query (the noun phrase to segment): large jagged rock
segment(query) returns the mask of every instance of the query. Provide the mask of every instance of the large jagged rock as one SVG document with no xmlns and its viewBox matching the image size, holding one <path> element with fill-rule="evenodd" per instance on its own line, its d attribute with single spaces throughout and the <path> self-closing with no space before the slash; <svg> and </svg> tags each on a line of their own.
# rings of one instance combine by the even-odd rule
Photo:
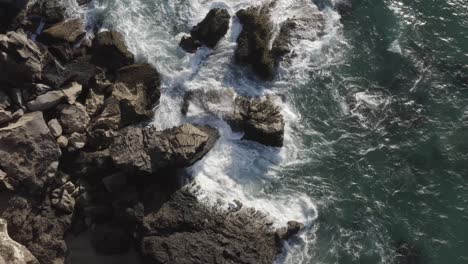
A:
<svg viewBox="0 0 468 264">
<path fill-rule="evenodd" d="M 268 7 L 249 7 L 251 8 L 241 10 L 236 13 L 239 20 L 243 25 L 243 29 L 238 38 L 237 41 L 238 46 L 235 52 L 235 62 L 242 65 L 250 65 L 254 73 L 261 78 L 266 80 L 273 79 L 275 70 L 275 60 L 269 48 L 269 42 L 272 38 L 273 26 L 269 18 L 270 14 Z"/>
<path fill-rule="evenodd" d="M 96 63 L 107 68 L 111 70 L 115 70 L 122 67 L 134 63 L 134 56 L 128 49 L 123 36 L 120 32 L 114 31 L 105 31 L 97 34 L 97 35 L 94 41 L 94 58 Z"/>
<path fill-rule="evenodd" d="M 42 201 L 41 199 L 20 197 L 21 196 L 14 196 L 7 201 L 7 207 L 5 211 L 1 212 L 1 217 L 7 220 L 11 238 L 28 248 L 41 264 L 50 263 L 64 263 L 67 252 L 67 246 L 64 240 L 64 236 L 71 224 L 72 214 L 61 214 L 52 209 L 49 201 Z"/>
<path fill-rule="evenodd" d="M 36 259 L 26 247 L 16 242 L 10 238 L 8 233 L 7 226 L 7 222 L 3 219 L 0 218 L 0 264 L 39 264 L 38 260 Z"/>
<path fill-rule="evenodd" d="M 203 157 L 213 146 L 219 136 L 218 132 L 214 129 L 210 127 L 198 126 L 187 124 L 182 126 L 162 131 L 158 131 L 152 127 L 144 128 L 132 127 L 128 127 L 120 131 L 118 136 L 114 140 L 110 147 L 110 154 L 115 165 L 119 168 L 140 173 L 156 173 L 158 169 L 171 167 L 178 168 L 188 167 Z"/>
<path fill-rule="evenodd" d="M 75 19 L 71 19 L 58 23 L 43 31 L 39 38 L 40 41 L 50 44 L 56 42 L 68 42 L 74 44 L 83 37 L 84 37 L 86 33 L 85 28 L 84 22 L 79 18 Z"/>
<path fill-rule="evenodd" d="M 325 26 L 325 19 L 323 15 L 319 10 L 316 5 L 306 2 L 306 0 L 302 0 L 297 3 L 301 5 L 301 12 L 293 17 L 286 20 L 280 25 L 280 31 L 273 43 L 272 52 L 275 60 L 279 60 L 282 57 L 292 52 L 292 50 L 295 44 L 302 40 L 314 41 L 324 34 Z"/>
<path fill-rule="evenodd" d="M 235 104 L 236 108 L 233 114 L 225 117 L 234 130 L 240 130 L 245 132 L 243 139 L 255 141 L 265 145 L 279 147 L 283 147 L 284 131 L 285 123 L 280 109 L 274 102 L 272 97 L 260 98 L 253 98 L 237 97 Z"/>
<path fill-rule="evenodd" d="M 51 134 L 41 112 L 27 113 L 14 123 L 10 123 L 8 127 L 0 128 L 0 169 L 4 171 L 7 175 L 6 179 L 12 186 L 16 187 L 22 185 L 26 186 L 29 192 L 41 192 L 47 181 L 55 175 L 58 164 L 58 160 L 61 155 L 61 152 L 54 137 Z"/>
<path fill-rule="evenodd" d="M 186 190 L 179 190 L 157 211 L 149 211 L 144 218 L 142 248 L 143 263 L 148 264 L 164 263 L 181 264 L 242 263 L 271 264 L 280 251 L 279 242 L 275 233 L 270 227 L 269 222 L 262 214 L 249 209 L 245 209 L 232 213 L 217 212 L 209 209 L 197 201 L 197 198 Z"/>
<path fill-rule="evenodd" d="M 234 91 L 230 89 L 225 89 L 221 90 L 196 90 L 188 92 L 184 97 L 183 113 L 190 116 L 192 112 L 197 113 L 201 110 L 226 120 L 231 126 L 233 130 L 244 132 L 245 134 L 243 139 L 248 140 L 252 140 L 270 146 L 280 147 L 283 145 L 284 129 L 285 124 L 280 107 L 276 106 L 273 96 L 266 97 L 250 98 L 236 95 Z"/>
<path fill-rule="evenodd" d="M 91 140 L 91 145 L 98 149 L 106 148 L 113 133 L 111 132 L 129 125 L 137 124 L 144 121 L 150 120 L 154 115 L 154 107 L 159 103 L 160 93 L 160 76 L 156 69 L 148 64 L 133 64 L 133 65 L 122 67 L 116 71 L 115 84 L 109 84 L 108 90 L 112 93 L 105 99 L 93 91 L 87 101 L 87 109 L 95 115 L 88 130 L 88 135 Z"/>
<path fill-rule="evenodd" d="M 21 29 L 16 32 L 12 31 L 7 33 L 6 35 L 0 35 L 0 81 L 12 83 L 31 83 L 36 79 L 40 79 L 41 77 L 43 62 L 43 56 L 41 51 L 37 45 L 25 35 Z"/>
<path fill-rule="evenodd" d="M 193 53 L 203 44 L 210 48 L 214 48 L 220 40 L 227 32 L 229 28 L 230 19 L 231 17 L 226 9 L 215 8 L 210 10 L 206 17 L 198 24 L 192 29 L 190 33 L 191 37 L 183 37 L 180 44 L 181 47 L 188 52 Z"/>
</svg>

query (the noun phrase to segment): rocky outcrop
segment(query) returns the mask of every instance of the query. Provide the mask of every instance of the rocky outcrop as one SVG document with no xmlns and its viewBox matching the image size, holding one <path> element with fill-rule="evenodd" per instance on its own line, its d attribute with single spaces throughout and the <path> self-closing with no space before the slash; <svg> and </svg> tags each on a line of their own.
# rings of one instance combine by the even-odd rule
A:
<svg viewBox="0 0 468 264">
<path fill-rule="evenodd" d="M 181 41 L 180 45 L 186 52 L 192 53 L 196 51 L 201 45 L 205 45 L 211 49 L 215 48 L 217 44 L 220 40 L 228 31 L 231 17 L 226 9 L 215 8 L 210 10 L 206 17 L 198 24 L 192 29 L 190 33 L 190 37 L 184 36 Z"/>
<path fill-rule="evenodd" d="M 7 222 L 3 219 L 0 218 L 0 263 L 9 264 L 39 264 L 38 260 L 36 259 L 26 247 L 16 242 L 10 238 L 8 233 L 7 226 Z"/>
<path fill-rule="evenodd" d="M 142 248 L 143 262 L 148 264 L 163 263 L 183 264 L 202 263 L 206 264 L 215 263 L 250 263 L 269 264 L 273 263 L 275 257 L 280 250 L 275 233 L 270 227 L 268 220 L 261 214 L 253 210 L 247 209 L 232 213 L 217 212 L 210 210 L 198 202 L 196 197 L 184 189 L 175 193 L 168 202 L 164 203 L 158 211 L 151 211 L 144 216 Z"/>
<path fill-rule="evenodd" d="M 224 119 L 230 124 L 233 130 L 240 131 L 245 133 L 243 139 L 255 141 L 265 145 L 279 147 L 283 146 L 284 128 L 285 124 L 280 107 L 276 105 L 273 97 L 268 97 L 250 98 L 241 96 L 237 96 L 233 90 L 225 89 L 227 90 L 196 90 L 188 92 L 184 97 L 183 114 L 189 114 L 192 108 L 196 113 L 198 108 L 202 110 Z"/>
<path fill-rule="evenodd" d="M 285 20 L 280 26 L 280 30 L 274 40 L 273 35 L 274 26 L 270 19 L 270 9 L 275 6 L 275 1 L 270 5 L 252 7 L 238 11 L 236 15 L 243 27 L 242 31 L 237 40 L 238 47 L 235 52 L 235 60 L 238 64 L 250 66 L 255 74 L 262 79 L 267 80 L 273 79 L 278 64 L 282 57 L 292 52 L 292 48 L 294 44 L 301 40 L 313 41 L 322 35 L 325 28 L 325 20 L 322 14 L 316 6 L 304 1 L 298 3 L 302 10 L 301 14 Z M 273 46 L 271 50 L 269 44 L 273 39 Z"/>
<path fill-rule="evenodd" d="M 261 78 L 268 80 L 273 79 L 275 71 L 275 59 L 269 48 L 269 42 L 272 38 L 273 26 L 269 17 L 269 9 L 266 7 L 252 7 L 238 11 L 236 15 L 243 26 L 243 29 L 238 38 L 237 41 L 238 46 L 235 52 L 235 60 L 238 64 L 251 66 L 254 73 Z"/>
<path fill-rule="evenodd" d="M 285 124 L 280 108 L 276 105 L 271 97 L 261 98 L 250 98 L 238 97 L 236 100 L 234 113 L 226 117 L 231 126 L 235 130 L 244 131 L 245 135 L 242 139 L 255 141 L 265 145 L 277 147 L 283 147 L 284 129 Z"/>
<path fill-rule="evenodd" d="M 129 127 L 119 131 L 119 135 L 115 138 L 110 148 L 110 154 L 115 165 L 119 168 L 125 170 L 148 174 L 157 172 L 158 169 L 171 167 L 176 168 L 188 167 L 203 157 L 213 146 L 219 136 L 217 131 L 210 127 L 186 125 L 163 131 L 159 131 L 151 127 L 145 128 Z"/>
<path fill-rule="evenodd" d="M 59 157 L 61 156 L 61 152 L 45 121 L 41 112 L 35 112 L 23 115 L 16 123 L 11 123 L 6 127 L 0 129 L 0 169 L 7 174 L 6 179 L 12 187 L 26 186 L 29 192 L 41 192 L 46 182 L 53 178 L 57 170 Z"/>
<path fill-rule="evenodd" d="M 97 34 L 94 41 L 94 59 L 97 64 L 105 67 L 111 70 L 115 70 L 124 66 L 134 63 L 134 56 L 128 49 L 122 34 L 116 31 L 105 31 Z"/>
<path fill-rule="evenodd" d="M 9 32 L 5 35 L 0 35 L 0 72 L 2 73 L 0 76 L 0 82 L 15 83 L 23 84 L 24 83 L 32 82 L 36 79 L 40 79 L 41 77 L 43 62 L 43 58 L 42 53 L 38 46 L 31 40 L 30 40 L 22 30 L 18 30 L 17 32 Z"/>
</svg>

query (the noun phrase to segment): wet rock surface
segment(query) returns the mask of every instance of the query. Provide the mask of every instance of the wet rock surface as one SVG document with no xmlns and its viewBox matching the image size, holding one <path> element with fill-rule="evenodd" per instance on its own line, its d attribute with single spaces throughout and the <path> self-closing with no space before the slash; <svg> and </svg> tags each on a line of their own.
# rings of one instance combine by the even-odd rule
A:
<svg viewBox="0 0 468 264">
<path fill-rule="evenodd" d="M 190 31 L 190 36 L 184 36 L 180 42 L 180 46 L 187 52 L 192 53 L 196 51 L 201 45 L 205 45 L 211 49 L 215 48 L 218 43 L 224 36 L 228 32 L 231 17 L 226 9 L 215 8 L 210 10 L 206 17 Z"/>
<path fill-rule="evenodd" d="M 233 90 L 210 90 L 206 91 L 200 90 L 194 90 L 185 95 L 183 108 L 182 110 L 183 114 L 188 114 L 192 110 L 202 109 L 207 112 L 226 120 L 234 131 L 240 131 L 245 133 L 243 139 L 255 141 L 268 146 L 283 147 L 284 131 L 285 122 L 280 108 L 275 102 L 275 98 L 269 96 L 265 97 L 251 98 L 241 96 L 237 96 Z"/>
<path fill-rule="evenodd" d="M 280 108 L 276 105 L 271 97 L 261 98 L 251 98 L 237 97 L 235 103 L 235 108 L 234 113 L 226 118 L 234 130 L 240 130 L 245 132 L 244 139 L 258 142 L 262 144 L 277 147 L 283 147 L 284 129 L 285 123 Z"/>
<path fill-rule="evenodd" d="M 184 189 L 173 194 L 168 202 L 164 203 L 157 212 L 151 212 L 145 215 L 142 247 L 143 263 L 172 263 L 176 264 L 205 263 L 272 263 L 279 250 L 275 236 L 267 222 L 260 213 L 250 210 L 245 210 L 230 214 L 211 211 L 197 201 L 196 197 Z"/>
<path fill-rule="evenodd" d="M 275 72 L 275 59 L 269 48 L 268 43 L 272 37 L 273 29 L 273 25 L 270 20 L 268 7 L 253 7 L 241 10 L 235 14 L 244 27 L 237 40 L 238 47 L 235 52 L 235 60 L 238 64 L 245 65 L 250 65 L 254 73 L 259 77 L 266 80 L 273 79 Z"/>
</svg>

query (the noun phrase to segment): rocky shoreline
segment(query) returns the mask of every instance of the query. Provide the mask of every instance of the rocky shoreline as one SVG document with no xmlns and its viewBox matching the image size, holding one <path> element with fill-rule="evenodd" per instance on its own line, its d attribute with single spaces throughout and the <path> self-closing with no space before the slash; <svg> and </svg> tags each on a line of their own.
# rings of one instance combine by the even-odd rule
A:
<svg viewBox="0 0 468 264">
<path fill-rule="evenodd" d="M 216 143 L 220 133 L 214 128 L 192 123 L 162 131 L 144 125 L 151 120 L 161 95 L 161 76 L 152 65 L 135 62 L 134 56 L 128 49 L 122 34 L 116 31 L 101 31 L 96 27 L 94 39 L 88 39 L 84 21 L 80 19 L 66 19 L 65 7 L 60 0 L 38 0 L 33 1 L 6 1 L 0 3 L 1 22 L 0 33 L 0 161 L 0 263 L 71 263 L 67 258 L 69 251 L 64 237 L 90 232 L 94 251 L 106 255 L 122 254 L 132 249 L 139 253 L 143 263 L 271 263 L 282 250 L 282 243 L 302 230 L 303 224 L 292 221 L 286 227 L 275 230 L 267 216 L 241 204 L 229 211 L 222 211 L 202 205 L 180 182 L 186 179 L 184 169 L 204 157 Z M 200 107 L 226 120 L 233 129 L 244 132 L 244 139 L 275 147 L 282 147 L 285 122 L 273 97 L 253 98 L 238 96 L 232 90 L 225 93 L 195 91 L 185 95 L 182 111 L 186 115 L 191 107 Z M 248 65 L 260 79 L 272 80 L 279 60 L 290 51 L 289 46 L 298 25 L 293 19 L 284 22 L 271 50 L 267 44 L 273 36 L 273 27 L 268 19 L 268 6 L 243 9 L 236 14 L 244 28 L 238 40 L 235 62 L 241 65 Z M 225 9 L 213 9 L 179 44 L 186 52 L 194 52 L 203 45 L 213 49 L 228 31 L 231 17 Z M 221 102 L 230 104 L 226 112 L 215 112 L 201 102 Z M 82 6 L 90 1 L 78 1 Z M 25 253 L 11 254 L 12 250 Z"/>
</svg>

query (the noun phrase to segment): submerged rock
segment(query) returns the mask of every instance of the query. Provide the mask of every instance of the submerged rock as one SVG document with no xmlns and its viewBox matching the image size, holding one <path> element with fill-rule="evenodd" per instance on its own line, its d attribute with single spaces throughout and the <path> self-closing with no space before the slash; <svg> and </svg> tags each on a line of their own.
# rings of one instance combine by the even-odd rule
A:
<svg viewBox="0 0 468 264">
<path fill-rule="evenodd" d="M 252 210 L 241 210 L 235 213 L 214 212 L 198 202 L 197 198 L 186 190 L 181 190 L 173 194 L 170 200 L 162 205 L 158 211 L 150 211 L 144 216 L 143 236 L 141 252 L 143 256 L 144 263 L 169 263 L 178 264 L 201 263 L 208 264 L 213 263 L 248 263 L 271 264 L 280 250 L 274 233 L 263 216 Z"/>
<path fill-rule="evenodd" d="M 214 129 L 210 127 L 196 126 L 188 124 L 163 131 L 158 131 L 153 127 L 145 128 L 129 127 L 121 130 L 110 147 L 110 152 L 113 162 L 118 168 L 143 173 L 155 173 L 158 169 L 171 167 L 172 168 L 181 168 L 190 166 L 203 157 L 213 146 L 219 136 L 218 132 Z"/>
<path fill-rule="evenodd" d="M 55 175 L 58 164 L 58 160 L 61 155 L 61 152 L 54 137 L 51 134 L 41 112 L 33 112 L 23 116 L 17 121 L 4 128 L 0 128 L 0 164 L 2 170 L 6 172 L 8 181 L 14 186 L 25 185 L 29 192 L 41 191 L 48 180 Z"/>
<path fill-rule="evenodd" d="M 183 37 L 180 43 L 181 47 L 188 52 L 193 53 L 203 44 L 210 48 L 214 48 L 220 40 L 226 34 L 228 30 L 231 17 L 226 9 L 215 8 L 210 10 L 206 17 L 198 24 L 192 29 L 190 33 L 191 37 Z"/>
<path fill-rule="evenodd" d="M 115 70 L 124 66 L 134 63 L 134 56 L 128 49 L 122 34 L 116 31 L 105 31 L 97 34 L 97 35 L 94 41 L 94 58 L 96 63 L 112 70 Z"/>
<path fill-rule="evenodd" d="M 26 247 L 16 242 L 10 238 L 8 233 L 7 226 L 7 222 L 3 219 L 0 218 L 0 263 L 5 264 L 39 264 L 38 261 Z"/>
</svg>

